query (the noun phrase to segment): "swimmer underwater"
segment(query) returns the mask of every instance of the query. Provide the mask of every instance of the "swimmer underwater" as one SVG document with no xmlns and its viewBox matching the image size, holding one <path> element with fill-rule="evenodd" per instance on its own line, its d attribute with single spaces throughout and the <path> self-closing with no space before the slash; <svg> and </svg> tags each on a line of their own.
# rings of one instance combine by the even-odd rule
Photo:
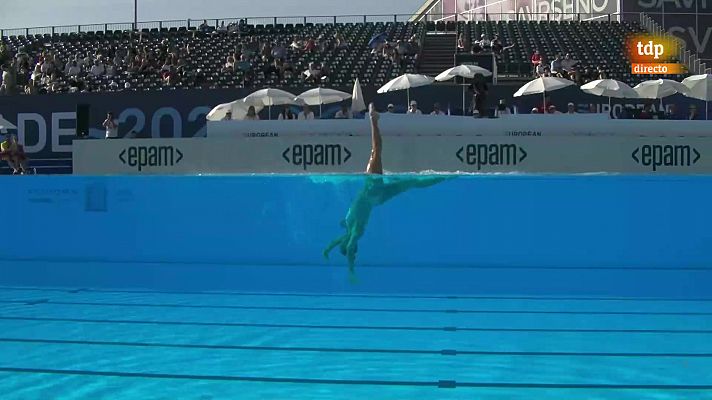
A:
<svg viewBox="0 0 712 400">
<path fill-rule="evenodd" d="M 369 107 L 369 113 L 371 128 L 371 137 L 372 145 L 370 158 L 366 170 L 366 180 L 363 188 L 351 205 L 345 219 L 341 221 L 341 226 L 346 230 L 345 234 L 331 242 L 323 252 L 324 257 L 328 259 L 330 253 L 334 248 L 339 247 L 340 253 L 346 257 L 348 261 L 350 277 L 355 280 L 355 264 L 358 247 L 358 240 L 363 236 L 373 208 L 384 203 L 398 195 L 413 188 L 425 188 L 436 184 L 450 178 L 445 177 L 425 178 L 416 177 L 410 178 L 393 178 L 388 182 L 384 182 L 382 159 L 382 140 L 379 125 L 380 116 L 372 102 Z"/>
</svg>

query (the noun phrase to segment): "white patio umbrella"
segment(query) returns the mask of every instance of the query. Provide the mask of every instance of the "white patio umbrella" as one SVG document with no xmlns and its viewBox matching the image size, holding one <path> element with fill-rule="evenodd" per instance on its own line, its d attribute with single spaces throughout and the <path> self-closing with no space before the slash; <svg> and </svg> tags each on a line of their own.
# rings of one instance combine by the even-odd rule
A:
<svg viewBox="0 0 712 400">
<path fill-rule="evenodd" d="M 320 116 L 321 114 L 321 108 L 323 104 L 328 104 L 337 103 L 352 97 L 351 94 L 333 89 L 319 87 L 306 91 L 294 98 L 294 101 L 309 105 L 319 105 L 320 109 Z"/>
<path fill-rule="evenodd" d="M 681 83 L 670 79 L 658 79 L 656 80 L 650 80 L 642 82 L 634 87 L 634 89 L 638 94 L 640 98 L 655 99 L 660 99 L 660 104 L 662 109 L 663 102 L 662 99 L 669 96 L 679 93 L 685 94 L 689 89 Z"/>
<path fill-rule="evenodd" d="M 440 82 L 450 80 L 456 77 L 473 78 L 478 74 L 480 74 L 486 77 L 491 76 L 492 72 L 482 67 L 474 65 L 463 65 L 465 64 L 448 69 L 437 76 L 436 75 L 435 80 Z M 466 105 L 466 85 L 462 85 L 462 100 L 463 112 L 465 111 Z"/>
<path fill-rule="evenodd" d="M 363 95 L 361 86 L 358 77 L 355 81 L 352 93 L 352 108 L 351 106 L 352 113 L 357 113 L 363 111 L 367 109 Z"/>
<path fill-rule="evenodd" d="M 686 78 L 681 82 L 689 89 L 684 95 L 688 97 L 695 98 L 706 102 L 706 112 L 705 118 L 708 119 L 708 104 L 712 99 L 712 74 L 704 74 L 700 75 L 694 75 Z"/>
<path fill-rule="evenodd" d="M 247 114 L 250 104 L 245 103 L 242 98 L 235 101 L 218 105 L 210 111 L 206 117 L 207 120 L 212 121 L 220 121 L 224 119 L 228 111 L 232 112 L 232 120 L 243 120 Z M 265 106 L 259 105 L 254 106 L 256 112 L 260 112 Z"/>
<path fill-rule="evenodd" d="M 639 98 L 638 93 L 628 85 L 620 81 L 609 79 L 602 79 L 593 81 L 581 86 L 581 90 L 587 93 L 598 96 L 609 97 L 609 108 L 611 104 L 611 98 Z"/>
<path fill-rule="evenodd" d="M 540 77 L 529 82 L 522 86 L 514 95 L 514 97 L 518 97 L 526 95 L 537 94 L 543 94 L 544 103 L 546 100 L 546 92 L 549 92 L 571 86 L 576 84 L 574 82 L 566 79 L 554 77 Z"/>
<path fill-rule="evenodd" d="M 294 104 L 295 95 L 294 94 L 278 89 L 268 88 L 266 89 L 259 90 L 242 99 L 244 102 L 250 105 L 256 106 L 260 105 L 269 107 L 270 120 L 271 118 L 271 106 Z"/>
<path fill-rule="evenodd" d="M 435 80 L 432 77 L 418 74 L 404 74 L 390 81 L 380 88 L 378 89 L 377 93 L 383 93 L 402 90 L 407 90 L 407 95 L 408 105 L 410 102 L 410 97 L 409 90 L 412 88 L 430 85 Z"/>
</svg>

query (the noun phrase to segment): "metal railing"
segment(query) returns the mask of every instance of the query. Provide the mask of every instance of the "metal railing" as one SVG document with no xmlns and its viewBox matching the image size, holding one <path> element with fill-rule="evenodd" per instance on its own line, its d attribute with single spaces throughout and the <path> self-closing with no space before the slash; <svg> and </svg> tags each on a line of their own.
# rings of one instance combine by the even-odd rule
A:
<svg viewBox="0 0 712 400">
<path fill-rule="evenodd" d="M 640 20 L 641 26 L 653 35 L 662 36 L 674 40 L 679 45 L 678 52 L 681 56 L 680 62 L 685 65 L 690 73 L 695 74 L 701 74 L 708 73 L 709 70 L 696 54 L 689 50 L 688 50 L 684 41 L 667 32 L 658 22 L 649 15 L 642 13 L 640 15 Z"/>
<path fill-rule="evenodd" d="M 135 23 L 131 22 L 108 23 L 81 25 L 71 25 L 0 29 L 0 37 L 40 35 L 53 35 L 65 33 L 76 33 L 104 31 L 140 31 L 146 29 L 161 29 L 182 28 L 191 29 L 197 28 L 205 21 L 210 28 L 217 29 L 223 24 L 237 23 L 243 21 L 250 25 L 266 25 L 290 24 L 294 25 L 299 24 L 340 24 L 409 22 L 413 14 L 375 14 L 373 15 L 348 15 L 326 16 L 291 16 L 269 17 L 255 17 L 196 19 L 152 21 L 147 21 Z"/>
</svg>

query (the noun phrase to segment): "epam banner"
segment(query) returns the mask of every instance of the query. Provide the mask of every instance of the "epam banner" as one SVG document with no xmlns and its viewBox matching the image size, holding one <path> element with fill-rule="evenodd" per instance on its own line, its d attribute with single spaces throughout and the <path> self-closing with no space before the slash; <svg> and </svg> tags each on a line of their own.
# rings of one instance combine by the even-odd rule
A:
<svg viewBox="0 0 712 400">
<path fill-rule="evenodd" d="M 496 173 L 596 173 L 653 174 L 712 174 L 712 138 L 597 137 L 476 137 L 412 137 L 394 136 L 383 139 L 383 165 L 388 172 L 401 173 L 429 171 L 445 172 Z M 350 136 L 311 137 L 254 138 L 103 140 L 76 141 L 74 148 L 74 173 L 85 175 L 120 174 L 179 174 L 290 173 L 297 174 L 320 173 L 359 173 L 364 171 L 370 154 L 370 138 Z"/>
</svg>

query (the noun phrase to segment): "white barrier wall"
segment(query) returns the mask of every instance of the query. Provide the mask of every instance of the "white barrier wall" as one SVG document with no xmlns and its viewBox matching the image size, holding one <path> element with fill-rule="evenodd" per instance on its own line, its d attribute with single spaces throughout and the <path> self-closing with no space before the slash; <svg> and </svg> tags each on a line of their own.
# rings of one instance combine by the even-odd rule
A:
<svg viewBox="0 0 712 400">
<path fill-rule="evenodd" d="M 712 135 L 712 121 L 633 120 L 612 120 L 605 114 L 568 114 L 533 114 L 512 115 L 497 119 L 475 119 L 470 117 L 391 114 L 381 114 L 380 125 L 383 136 L 463 136 L 586 136 L 590 135 L 603 136 L 607 135 L 628 136 L 697 136 Z M 368 120 L 355 120 L 267 121 L 223 121 L 207 123 L 207 136 L 212 138 L 259 137 L 278 137 L 311 135 L 348 136 L 370 135 L 370 126 Z"/>
<path fill-rule="evenodd" d="M 400 173 L 426 171 L 491 173 L 496 172 L 551 173 L 592 173 L 601 172 L 635 174 L 712 174 L 712 138 L 694 137 L 585 136 L 523 137 L 453 136 L 427 136 L 417 137 L 391 136 L 383 139 L 383 164 L 386 171 Z M 290 136 L 283 137 L 93 140 L 78 140 L 74 142 L 74 173 L 87 175 L 104 174 L 200 174 L 261 173 L 355 173 L 364 172 L 370 153 L 370 138 L 361 136 Z"/>
</svg>

